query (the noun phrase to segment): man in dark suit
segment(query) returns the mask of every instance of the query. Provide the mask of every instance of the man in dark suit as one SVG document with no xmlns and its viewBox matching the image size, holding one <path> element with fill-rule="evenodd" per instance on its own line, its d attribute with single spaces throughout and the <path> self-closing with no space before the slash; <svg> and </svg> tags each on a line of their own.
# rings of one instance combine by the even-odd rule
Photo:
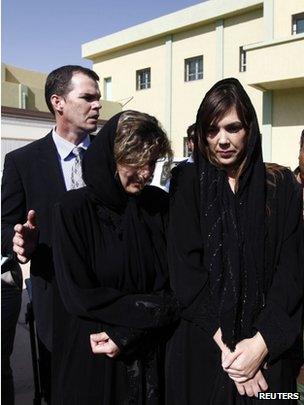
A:
<svg viewBox="0 0 304 405">
<path fill-rule="evenodd" d="M 33 304 L 40 349 L 41 360 L 44 364 L 42 368 L 42 383 L 46 399 L 49 400 L 50 384 L 50 354 L 52 347 L 52 287 L 53 267 L 51 243 L 52 232 L 57 232 L 52 227 L 52 208 L 54 204 L 66 190 L 80 187 L 84 185 L 81 176 L 81 162 L 82 154 L 90 144 L 90 138 L 89 133 L 96 130 L 100 107 L 100 94 L 98 86 L 99 76 L 90 69 L 71 65 L 61 67 L 51 72 L 47 78 L 45 88 L 45 96 L 48 107 L 55 117 L 56 125 L 51 132 L 41 139 L 6 155 L 2 181 L 2 256 L 15 255 L 20 263 L 25 263 L 31 259 L 31 273 Z"/>
</svg>

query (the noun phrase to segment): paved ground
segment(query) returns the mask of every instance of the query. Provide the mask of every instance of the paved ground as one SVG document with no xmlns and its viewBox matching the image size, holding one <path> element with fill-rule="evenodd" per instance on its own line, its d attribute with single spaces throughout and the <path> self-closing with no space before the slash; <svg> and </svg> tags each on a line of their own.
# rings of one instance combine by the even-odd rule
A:
<svg viewBox="0 0 304 405">
<path fill-rule="evenodd" d="M 14 376 L 15 386 L 15 405 L 27 405 L 33 403 L 33 389 L 34 391 L 30 346 L 28 326 L 25 323 L 25 318 L 26 306 L 28 302 L 28 298 L 26 290 L 23 290 L 22 299 L 22 306 L 17 325 L 16 332 L 13 355 L 12 354 L 11 362 Z"/>
<path fill-rule="evenodd" d="M 12 354 L 11 362 L 14 375 L 15 387 L 15 405 L 33 405 L 34 391 L 33 374 L 31 356 L 30 343 L 28 325 L 25 324 L 25 320 L 26 306 L 29 301 L 27 291 L 23 289 L 22 300 L 22 305 L 17 325 L 13 355 Z"/>
</svg>

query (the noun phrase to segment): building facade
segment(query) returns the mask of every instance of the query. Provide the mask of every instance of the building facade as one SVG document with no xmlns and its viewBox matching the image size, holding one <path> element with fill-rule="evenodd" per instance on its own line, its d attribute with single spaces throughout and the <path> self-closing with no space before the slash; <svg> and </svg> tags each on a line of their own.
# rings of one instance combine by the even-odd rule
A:
<svg viewBox="0 0 304 405">
<path fill-rule="evenodd" d="M 187 127 L 195 121 L 197 109 L 206 91 L 218 80 L 229 77 L 236 77 L 241 81 L 252 100 L 258 114 L 262 135 L 264 160 L 275 162 L 294 168 L 297 164 L 300 133 L 304 126 L 304 0 L 209 0 L 187 8 L 87 43 L 82 45 L 82 56 L 93 61 L 93 69 L 99 74 L 104 98 L 122 103 L 124 109 L 137 109 L 155 115 L 160 121 L 171 139 L 175 155 L 180 157 L 186 154 L 185 141 Z"/>
</svg>

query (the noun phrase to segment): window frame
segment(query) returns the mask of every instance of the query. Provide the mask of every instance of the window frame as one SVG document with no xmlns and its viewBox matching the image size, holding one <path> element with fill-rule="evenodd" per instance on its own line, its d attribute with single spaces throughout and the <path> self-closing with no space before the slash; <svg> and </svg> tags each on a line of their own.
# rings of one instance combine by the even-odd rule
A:
<svg viewBox="0 0 304 405">
<path fill-rule="evenodd" d="M 304 33 L 304 28 L 303 26 L 303 31 L 298 31 L 297 28 L 297 24 L 299 20 L 303 20 L 303 24 L 304 22 L 304 12 L 300 12 L 302 13 L 299 13 L 292 15 L 291 28 L 291 33 L 292 35 L 296 35 L 299 34 Z"/>
<path fill-rule="evenodd" d="M 112 100 L 112 77 L 110 76 L 103 78 L 103 87 L 104 99 L 110 101 Z M 111 91 L 109 96 L 108 92 L 108 88 L 107 84 L 110 83 L 111 83 Z"/>
<path fill-rule="evenodd" d="M 246 72 L 247 68 L 247 58 L 246 51 L 245 51 L 243 46 L 240 46 L 239 49 L 239 72 Z"/>
<path fill-rule="evenodd" d="M 136 70 L 136 89 L 137 91 L 142 90 L 146 90 L 151 88 L 151 68 L 149 67 L 147 68 Z M 148 79 L 147 81 L 145 77 L 145 80 L 143 81 L 140 80 L 141 75 L 145 74 L 146 72 Z"/>
<path fill-rule="evenodd" d="M 184 59 L 184 81 L 187 82 L 192 82 L 198 80 L 202 80 L 204 77 L 204 55 L 200 55 L 196 56 Z M 195 64 L 195 72 L 193 73 L 190 72 L 190 63 L 193 62 L 198 62 L 201 61 L 201 70 L 199 70 L 199 66 Z M 190 77 L 194 75 L 193 79 Z"/>
</svg>

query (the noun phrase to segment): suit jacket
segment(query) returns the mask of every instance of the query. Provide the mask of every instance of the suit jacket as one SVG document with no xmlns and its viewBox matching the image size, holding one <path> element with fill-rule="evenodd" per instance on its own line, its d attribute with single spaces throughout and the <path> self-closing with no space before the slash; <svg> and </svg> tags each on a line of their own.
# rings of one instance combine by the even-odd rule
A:
<svg viewBox="0 0 304 405">
<path fill-rule="evenodd" d="M 52 236 L 52 209 L 54 204 L 66 191 L 62 170 L 58 159 L 56 147 L 52 138 L 52 131 L 43 138 L 7 154 L 5 159 L 2 183 L 2 254 L 6 256 L 12 253 L 12 240 L 14 233 L 14 224 L 26 222 L 27 214 L 30 209 L 36 210 L 39 232 L 38 247 L 31 259 L 31 274 L 33 301 L 33 305 L 38 335 L 47 348 L 51 351 L 52 333 L 52 320 L 53 294 L 52 289 L 53 265 L 51 244 Z"/>
</svg>

